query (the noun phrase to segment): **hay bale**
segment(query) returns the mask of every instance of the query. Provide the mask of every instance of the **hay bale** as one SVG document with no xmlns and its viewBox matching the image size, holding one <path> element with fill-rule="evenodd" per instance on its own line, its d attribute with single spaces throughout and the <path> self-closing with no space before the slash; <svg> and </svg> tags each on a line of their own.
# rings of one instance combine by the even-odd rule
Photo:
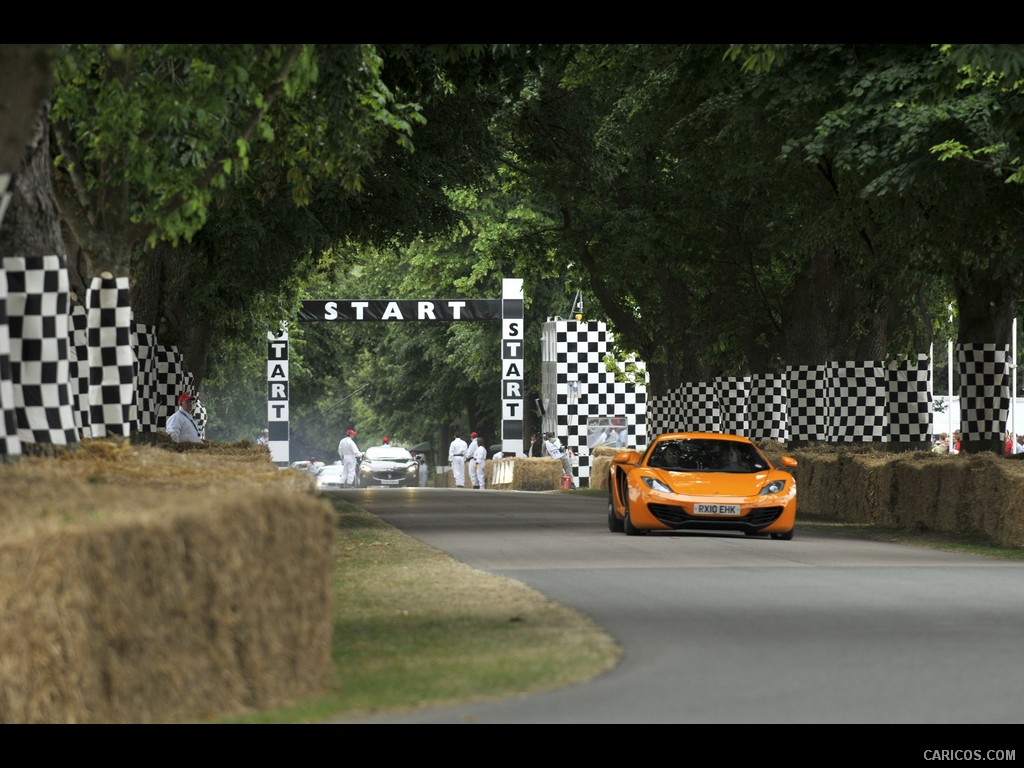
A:
<svg viewBox="0 0 1024 768">
<path fill-rule="evenodd" d="M 0 518 L 4 531 L 0 552 L 0 723 L 122 723 L 173 722 L 286 705 L 316 695 L 330 669 L 333 508 L 313 493 L 312 478 L 226 451 L 218 458 L 103 441 L 51 460 L 28 458 L 0 470 L 6 498 Z"/>
<path fill-rule="evenodd" d="M 950 455 L 939 455 L 925 451 L 893 453 L 814 448 L 792 452 L 799 464 L 794 473 L 798 487 L 798 526 L 800 514 L 833 518 L 848 522 L 869 523 L 907 530 L 927 530 L 981 535 L 997 546 L 1024 548 L 1024 512 L 1016 501 L 1024 492 L 1024 465 L 990 453 Z"/>
<path fill-rule="evenodd" d="M 520 457 L 516 456 L 487 462 L 487 477 L 488 487 L 498 490 L 548 491 L 560 489 L 562 466 L 559 460 L 551 458 Z"/>
<path fill-rule="evenodd" d="M 590 488 L 605 489 L 609 488 L 609 471 L 614 457 L 601 454 L 595 454 L 591 460 L 591 468 L 589 482 Z"/>
</svg>

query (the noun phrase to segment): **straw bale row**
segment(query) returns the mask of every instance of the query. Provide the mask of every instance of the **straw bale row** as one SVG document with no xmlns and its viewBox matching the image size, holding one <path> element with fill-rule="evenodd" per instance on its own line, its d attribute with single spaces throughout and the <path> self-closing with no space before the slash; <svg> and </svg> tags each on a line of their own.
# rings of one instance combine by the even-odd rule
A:
<svg viewBox="0 0 1024 768">
<path fill-rule="evenodd" d="M 485 468 L 486 487 L 497 490 L 548 491 L 559 490 L 561 486 L 562 468 L 561 462 L 553 458 L 511 457 L 495 460 L 487 460 Z M 434 487 L 451 488 L 456 487 L 452 470 L 448 468 L 434 476 Z M 466 482 L 470 485 L 468 469 L 466 475 Z"/>
<path fill-rule="evenodd" d="M 942 455 L 925 452 L 888 453 L 877 451 L 841 451 L 817 449 L 793 451 L 800 465 L 793 471 L 798 487 L 798 520 L 801 513 L 835 518 L 845 522 L 874 524 L 903 530 L 969 534 L 981 536 L 999 547 L 1024 548 L 1024 508 L 1019 502 L 1024 496 L 1024 461 L 988 453 L 976 454 Z"/>
<path fill-rule="evenodd" d="M 16 464 L 0 467 L 4 499 L 0 515 L 5 534 L 0 541 L 0 723 L 142 723 L 188 721 L 282 705 L 307 698 L 320 690 L 330 667 L 332 540 L 336 524 L 332 507 L 312 492 L 312 476 L 273 467 L 265 452 L 231 451 L 167 452 L 158 448 L 97 441 L 51 459 L 25 457 Z"/>
</svg>

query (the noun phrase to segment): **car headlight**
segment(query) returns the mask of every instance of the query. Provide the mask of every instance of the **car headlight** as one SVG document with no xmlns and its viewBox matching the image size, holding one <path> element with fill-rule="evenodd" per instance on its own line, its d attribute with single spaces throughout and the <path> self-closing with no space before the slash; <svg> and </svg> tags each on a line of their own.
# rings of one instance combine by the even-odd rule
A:
<svg viewBox="0 0 1024 768">
<path fill-rule="evenodd" d="M 645 485 L 646 485 L 651 489 L 660 492 L 667 493 L 671 493 L 672 491 L 667 485 L 656 478 L 652 477 L 643 477 L 642 479 Z"/>
<path fill-rule="evenodd" d="M 780 479 L 772 481 L 762 488 L 759 495 L 774 495 L 782 492 L 786 484 L 785 480 Z"/>
<path fill-rule="evenodd" d="M 406 467 L 406 472 L 409 474 L 414 474 L 418 472 L 418 465 L 413 464 Z"/>
</svg>

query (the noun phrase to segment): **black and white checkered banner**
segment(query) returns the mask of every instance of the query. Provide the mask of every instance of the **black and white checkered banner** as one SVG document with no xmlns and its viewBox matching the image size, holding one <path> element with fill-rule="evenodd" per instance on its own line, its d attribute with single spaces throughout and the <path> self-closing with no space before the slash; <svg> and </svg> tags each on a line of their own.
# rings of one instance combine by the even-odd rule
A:
<svg viewBox="0 0 1024 768">
<path fill-rule="evenodd" d="M 960 378 L 960 394 L 961 430 L 963 439 L 967 441 L 989 441 L 1002 439 L 1009 412 L 1010 390 L 1010 363 L 1011 353 L 1009 345 L 989 344 L 962 344 L 957 346 L 958 365 Z"/>
<path fill-rule="evenodd" d="M 116 277 L 106 273 L 91 280 L 86 300 L 89 373 L 89 419 L 92 436 L 96 438 L 109 437 L 129 437 L 137 416 L 135 375 L 136 361 L 131 341 L 131 319 L 129 281 L 128 277 Z"/>
<path fill-rule="evenodd" d="M 0 269 L 0 460 L 11 459 L 21 455 L 21 443 L 18 436 L 13 377 L 11 366 L 11 350 L 7 311 L 7 282 L 5 270 Z"/>
<path fill-rule="evenodd" d="M 23 452 L 29 444 L 73 445 L 79 442 L 73 406 L 69 352 L 70 286 L 65 260 L 57 255 L 27 257 L 3 257 L 3 267 L 7 281 L 7 327 L 9 331 L 11 377 L 18 436 Z"/>
</svg>

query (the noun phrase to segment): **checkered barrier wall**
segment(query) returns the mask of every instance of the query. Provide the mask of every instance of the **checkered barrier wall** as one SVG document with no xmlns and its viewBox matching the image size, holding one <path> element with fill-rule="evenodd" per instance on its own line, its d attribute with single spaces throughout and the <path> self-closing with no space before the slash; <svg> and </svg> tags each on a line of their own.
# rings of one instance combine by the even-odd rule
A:
<svg viewBox="0 0 1024 768">
<path fill-rule="evenodd" d="M 701 382 L 691 382 L 683 384 L 681 388 L 682 402 L 682 416 L 679 428 L 683 431 L 721 431 L 721 411 L 718 400 L 716 388 L 713 383 Z"/>
<path fill-rule="evenodd" d="M 682 387 L 678 387 L 659 397 L 649 397 L 648 406 L 647 420 L 651 436 L 666 432 L 679 431 L 682 420 Z"/>
<path fill-rule="evenodd" d="M 890 363 L 888 369 L 889 436 L 892 442 L 904 443 L 925 442 L 930 439 L 931 417 L 933 404 L 931 372 L 928 355 L 918 355 L 916 360 Z"/>
<path fill-rule="evenodd" d="M 884 363 L 876 362 L 832 362 L 828 368 L 828 383 L 829 441 L 835 443 L 862 442 L 888 442 L 889 435 L 888 414 L 888 372 Z"/>
<path fill-rule="evenodd" d="M 598 321 L 580 322 L 556 318 L 545 323 L 544 330 L 542 373 L 545 379 L 541 387 L 549 400 L 543 422 L 543 431 L 553 431 L 575 454 L 579 462 L 577 480 L 581 487 L 589 486 L 590 458 L 587 443 L 587 425 L 589 417 L 625 417 L 628 445 L 642 449 L 647 443 L 647 400 L 646 387 L 615 381 L 615 374 L 607 370 L 604 358 L 614 348 L 614 339 L 604 323 Z M 553 392 L 554 408 L 550 406 Z"/>
<path fill-rule="evenodd" d="M 662 397 L 650 398 L 649 417 L 653 435 L 663 431 L 709 430 L 743 434 L 756 440 L 856 442 L 918 441 L 926 439 L 930 426 L 932 394 L 927 355 L 910 363 L 888 364 L 873 361 L 834 363 L 818 366 L 792 366 L 783 374 L 763 374 L 742 378 L 717 378 L 713 386 L 706 383 L 688 383 Z"/>
<path fill-rule="evenodd" d="M 169 417 L 177 408 L 177 396 L 185 392 L 193 393 L 193 375 L 186 369 L 183 357 L 174 346 L 161 346 L 155 347 L 154 354 L 156 377 L 156 383 L 154 397 L 157 428 L 163 430 Z"/>
<path fill-rule="evenodd" d="M 751 377 L 720 377 L 715 380 L 715 389 L 719 407 L 721 431 L 729 434 L 748 435 L 748 404 L 750 393 Z"/>
<path fill-rule="evenodd" d="M 13 459 L 21 454 L 21 444 L 18 435 L 11 358 L 10 340 L 7 316 L 7 284 L 5 272 L 0 268 L 0 461 Z"/>
<path fill-rule="evenodd" d="M 758 440 L 786 441 L 789 437 L 787 379 L 785 374 L 764 374 L 745 377 L 724 377 L 716 380 L 713 384 L 699 383 L 684 384 L 663 396 L 648 398 L 648 422 L 651 436 L 668 431 L 719 431 L 745 435 Z"/>
<path fill-rule="evenodd" d="M 750 438 L 761 441 L 768 440 L 784 442 L 789 439 L 788 398 L 785 374 L 758 374 L 751 377 L 748 405 L 748 430 L 746 434 Z"/>
<path fill-rule="evenodd" d="M 157 376 L 155 354 L 157 343 L 155 329 L 142 323 L 134 323 L 133 342 L 136 360 L 136 372 L 137 428 L 140 433 L 159 431 L 161 425 L 158 421 L 157 406 Z"/>
<path fill-rule="evenodd" d="M 786 373 L 789 425 L 789 439 L 800 441 L 826 441 L 829 433 L 829 413 L 827 396 L 828 386 L 828 365 L 810 366 L 806 365 L 788 367 Z"/>
<path fill-rule="evenodd" d="M 75 420 L 80 439 L 91 438 L 89 398 L 89 362 L 88 353 L 87 310 L 81 303 L 73 302 L 70 317 L 71 336 L 69 345 L 71 382 Z"/>
<path fill-rule="evenodd" d="M 961 432 L 964 440 L 985 440 L 1002 439 L 1009 412 L 1010 386 L 1009 370 L 1010 350 L 1009 345 L 985 344 L 957 345 L 958 368 L 961 382 L 960 393 Z"/>
<path fill-rule="evenodd" d="M 206 429 L 208 421 L 208 411 L 204 403 L 197 397 L 194 402 L 192 415 L 198 430 L 200 438 L 205 440 L 206 434 Z M 194 394 L 194 390 L 188 390 Z M 190 379 L 192 378 L 190 374 Z"/>
<path fill-rule="evenodd" d="M 89 373 L 90 428 L 93 437 L 129 437 L 134 422 L 135 408 L 135 356 L 131 344 L 131 316 L 128 278 L 105 275 L 91 279 L 86 300 Z"/>
<path fill-rule="evenodd" d="M 56 254 L 30 257 L 5 257 L 2 262 L 7 281 L 7 326 L 9 331 L 11 371 L 18 436 L 23 451 L 28 444 L 73 445 L 78 443 L 70 381 L 69 342 L 70 291 L 69 278 L 64 259 Z"/>
</svg>

